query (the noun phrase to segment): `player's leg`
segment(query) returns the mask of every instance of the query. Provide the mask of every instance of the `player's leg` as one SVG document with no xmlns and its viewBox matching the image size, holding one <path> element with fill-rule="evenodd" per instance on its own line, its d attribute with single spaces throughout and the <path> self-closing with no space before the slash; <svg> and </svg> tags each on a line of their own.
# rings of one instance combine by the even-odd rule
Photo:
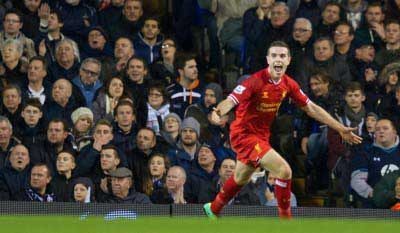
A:
<svg viewBox="0 0 400 233">
<path fill-rule="evenodd" d="M 277 200 L 278 204 L 279 212 L 280 217 L 287 218 L 291 217 L 290 203 L 291 191 L 291 183 L 292 173 L 291 169 L 289 165 L 275 150 L 271 149 L 266 154 L 260 161 L 261 166 L 276 175 L 277 178 L 275 182 L 275 196 Z"/>
<path fill-rule="evenodd" d="M 225 183 L 220 191 L 214 200 L 211 204 L 211 209 L 214 214 L 218 215 L 222 209 L 240 190 L 243 186 L 249 182 L 251 176 L 255 169 L 252 165 L 247 165 L 240 161 L 237 161 L 235 170 L 234 175 L 229 178 Z"/>
</svg>

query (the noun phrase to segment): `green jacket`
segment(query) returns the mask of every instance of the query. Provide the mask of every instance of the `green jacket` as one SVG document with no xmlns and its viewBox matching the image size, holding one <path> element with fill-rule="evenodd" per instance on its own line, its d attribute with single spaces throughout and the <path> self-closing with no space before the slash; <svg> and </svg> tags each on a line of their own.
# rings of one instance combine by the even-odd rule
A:
<svg viewBox="0 0 400 233">
<path fill-rule="evenodd" d="M 389 208 L 395 204 L 398 200 L 395 197 L 395 187 L 396 181 L 400 176 L 400 171 L 398 170 L 394 172 L 393 172 L 382 177 L 380 181 L 375 185 L 373 193 L 373 200 L 377 208 Z"/>
</svg>

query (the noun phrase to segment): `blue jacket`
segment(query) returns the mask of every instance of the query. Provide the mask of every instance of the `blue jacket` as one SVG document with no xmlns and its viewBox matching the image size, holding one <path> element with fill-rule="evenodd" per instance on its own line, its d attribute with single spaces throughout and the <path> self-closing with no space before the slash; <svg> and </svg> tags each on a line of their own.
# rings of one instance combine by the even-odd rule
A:
<svg viewBox="0 0 400 233">
<path fill-rule="evenodd" d="M 156 42 L 154 46 L 152 46 L 146 43 L 141 32 L 138 32 L 136 38 L 135 36 L 134 43 L 135 55 L 144 59 L 147 63 L 147 64 L 151 64 L 155 61 L 159 59 L 161 56 L 161 47 L 163 40 L 163 36 L 158 34 Z"/>
<path fill-rule="evenodd" d="M 92 85 L 85 85 L 81 80 L 79 76 L 76 76 L 72 81 L 72 82 L 81 92 L 85 99 L 86 103 L 86 107 L 91 108 L 92 108 L 92 104 L 94 100 L 97 90 L 101 88 L 103 86 L 100 80 L 98 80 Z"/>
</svg>

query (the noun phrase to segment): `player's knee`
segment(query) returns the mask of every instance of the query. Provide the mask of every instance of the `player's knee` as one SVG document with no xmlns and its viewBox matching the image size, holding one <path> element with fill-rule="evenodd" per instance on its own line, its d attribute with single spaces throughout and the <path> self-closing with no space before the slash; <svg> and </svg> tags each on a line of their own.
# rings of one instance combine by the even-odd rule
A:
<svg viewBox="0 0 400 233">
<path fill-rule="evenodd" d="M 281 165 L 279 171 L 278 178 L 285 179 L 291 179 L 292 177 L 292 171 L 290 167 L 286 162 L 285 164 Z"/>
</svg>

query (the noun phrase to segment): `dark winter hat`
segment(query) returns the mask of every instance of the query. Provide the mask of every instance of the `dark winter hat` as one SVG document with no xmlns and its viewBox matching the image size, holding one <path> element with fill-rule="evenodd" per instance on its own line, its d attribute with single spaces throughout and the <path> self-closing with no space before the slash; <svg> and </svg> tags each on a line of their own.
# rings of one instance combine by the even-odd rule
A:
<svg viewBox="0 0 400 233">
<path fill-rule="evenodd" d="M 96 27 L 92 27 L 88 32 L 88 36 L 90 32 L 94 30 L 95 30 L 101 33 L 107 42 L 108 40 L 108 35 L 105 30 L 101 27 L 99 26 L 94 26 Z"/>
<path fill-rule="evenodd" d="M 216 97 L 217 103 L 221 102 L 223 97 L 223 92 L 222 88 L 219 84 L 215 83 L 210 83 L 206 86 L 205 90 L 209 89 L 213 91 L 214 91 L 214 93 Z"/>
<path fill-rule="evenodd" d="M 110 172 L 110 176 L 113 177 L 123 178 L 126 177 L 131 177 L 133 176 L 131 170 L 127 168 L 123 167 L 120 167 L 115 170 Z"/>
<path fill-rule="evenodd" d="M 187 117 L 189 118 L 185 118 L 180 128 L 181 131 L 186 128 L 190 128 L 194 130 L 199 138 L 200 136 L 200 125 L 198 121 L 195 118 L 191 117 Z"/>
</svg>

